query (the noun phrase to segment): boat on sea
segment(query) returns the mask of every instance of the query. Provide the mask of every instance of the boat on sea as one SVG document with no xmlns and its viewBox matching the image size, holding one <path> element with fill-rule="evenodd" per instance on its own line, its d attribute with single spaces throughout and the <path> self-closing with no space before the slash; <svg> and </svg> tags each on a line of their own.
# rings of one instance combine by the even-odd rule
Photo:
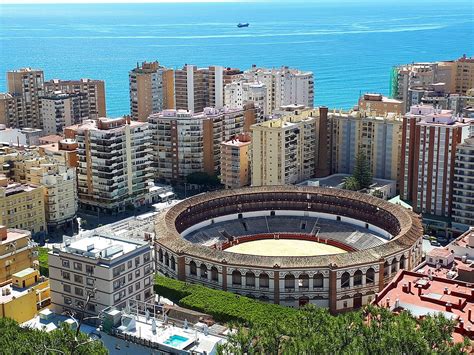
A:
<svg viewBox="0 0 474 355">
<path fill-rule="evenodd" d="M 249 27 L 249 23 L 238 23 L 237 26 L 238 28 Z"/>
</svg>

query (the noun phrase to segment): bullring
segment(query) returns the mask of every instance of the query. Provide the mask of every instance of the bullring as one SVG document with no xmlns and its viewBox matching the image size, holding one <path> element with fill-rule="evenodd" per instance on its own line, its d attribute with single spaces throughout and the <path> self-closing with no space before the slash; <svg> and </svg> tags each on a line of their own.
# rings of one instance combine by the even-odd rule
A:
<svg viewBox="0 0 474 355">
<path fill-rule="evenodd" d="M 309 303 L 328 308 L 334 313 L 345 311 L 367 304 L 395 275 L 400 269 L 411 269 L 420 262 L 422 254 L 421 247 L 422 226 L 418 216 L 402 207 L 368 195 L 344 190 L 296 186 L 268 186 L 264 187 L 220 191 L 201 194 L 187 199 L 165 211 L 157 217 L 155 246 L 157 254 L 157 270 L 170 277 L 228 291 L 269 302 L 295 307 Z M 260 249 L 258 255 L 253 255 L 251 244 L 246 254 L 231 251 L 247 243 L 272 240 L 271 244 L 279 245 L 278 240 L 304 241 L 323 245 L 322 249 L 333 247 L 339 252 L 332 254 L 317 251 L 316 255 L 272 255 L 272 250 Z"/>
</svg>

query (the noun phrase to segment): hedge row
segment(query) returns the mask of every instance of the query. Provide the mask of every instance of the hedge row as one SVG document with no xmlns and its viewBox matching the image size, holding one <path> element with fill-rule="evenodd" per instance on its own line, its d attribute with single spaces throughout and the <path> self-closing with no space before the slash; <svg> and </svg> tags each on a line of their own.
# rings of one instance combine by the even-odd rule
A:
<svg viewBox="0 0 474 355">
<path fill-rule="evenodd" d="M 190 284 L 161 276 L 156 276 L 155 292 L 159 295 L 169 299 L 181 306 L 212 315 L 215 320 L 221 322 L 230 322 L 235 321 L 247 324 L 263 323 L 271 321 L 282 321 L 298 312 L 294 309 L 273 304 L 269 304 L 224 291 L 211 289 L 200 285 Z"/>
<path fill-rule="evenodd" d="M 38 247 L 38 254 L 39 268 L 40 274 L 46 276 L 48 278 L 49 274 L 48 253 L 49 249 L 42 247 Z"/>
</svg>

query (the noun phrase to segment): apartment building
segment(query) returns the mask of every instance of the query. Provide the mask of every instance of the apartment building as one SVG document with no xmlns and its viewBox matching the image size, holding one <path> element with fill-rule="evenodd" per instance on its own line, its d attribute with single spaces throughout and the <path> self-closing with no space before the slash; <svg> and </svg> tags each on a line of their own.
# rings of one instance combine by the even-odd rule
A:
<svg viewBox="0 0 474 355">
<path fill-rule="evenodd" d="M 456 153 L 457 146 L 467 138 L 472 119 L 454 117 L 451 111 L 438 109 L 428 105 L 411 106 L 410 112 L 404 116 L 401 153 L 400 176 L 400 192 L 401 198 L 412 202 L 414 211 L 426 215 L 446 217 L 451 217 Z"/>
<path fill-rule="evenodd" d="M 0 287 L 1 296 L 0 297 L 0 317 L 7 317 L 21 323 L 28 321 L 35 317 L 40 309 L 50 304 L 50 295 L 49 280 L 45 277 L 40 275 L 38 270 L 28 267 L 11 275 L 11 281 L 12 282 Z"/>
<path fill-rule="evenodd" d="M 243 80 L 240 80 L 227 84 L 224 89 L 225 106 L 231 108 L 240 108 L 251 101 L 254 105 L 262 110 L 262 114 L 266 116 L 270 113 L 267 101 L 267 88 L 263 83 L 247 82 Z"/>
<path fill-rule="evenodd" d="M 75 218 L 78 210 L 76 173 L 75 168 L 59 165 L 52 163 L 50 167 L 49 164 L 42 164 L 39 166 L 31 169 L 28 178 L 32 183 L 40 185 L 44 187 L 44 192 L 45 214 L 48 231 L 52 231 L 61 227 L 73 224 Z"/>
<path fill-rule="evenodd" d="M 267 108 L 266 112 L 270 114 L 275 110 L 287 105 L 302 105 L 311 109 L 314 105 L 314 80 L 313 73 L 287 67 L 283 67 L 276 69 L 259 68 L 254 65 L 252 68 L 244 72 L 243 77 L 247 82 L 261 83 L 267 88 Z"/>
<path fill-rule="evenodd" d="M 319 126 L 319 110 L 302 110 L 251 126 L 252 138 L 251 169 L 251 186 L 281 185 L 297 183 L 310 178 L 314 175 L 318 166 Z"/>
<path fill-rule="evenodd" d="M 0 175 L 0 224 L 9 228 L 23 229 L 30 231 L 33 235 L 42 234 L 46 231 L 44 204 L 43 197 L 44 191 L 42 186 L 36 186 L 28 184 L 15 183 L 9 182 L 5 175 Z"/>
<path fill-rule="evenodd" d="M 390 96 L 403 101 L 403 112 L 408 112 L 411 106 L 421 102 L 421 97 L 419 97 L 426 88 L 433 85 L 442 86 L 446 94 L 456 94 L 465 95 L 469 89 L 474 88 L 474 58 L 468 58 L 465 55 L 457 60 L 425 63 L 415 63 L 397 66 L 392 69 L 390 89 Z M 415 101 L 418 96 L 418 102 Z"/>
<path fill-rule="evenodd" d="M 337 112 L 336 111 L 328 113 L 328 133 L 330 137 L 330 152 L 331 174 L 352 174 L 354 170 L 357 156 L 360 151 L 364 153 L 368 160 L 372 169 L 372 174 L 374 178 L 390 180 L 398 180 L 399 175 L 400 155 L 402 132 L 402 125 L 403 121 L 402 116 L 391 113 L 383 116 L 369 115 L 365 112 L 361 111 Z"/>
<path fill-rule="evenodd" d="M 67 94 L 73 94 L 77 95 L 82 94 L 86 96 L 86 100 L 88 107 L 88 118 L 92 119 L 100 117 L 106 117 L 105 83 L 101 80 L 86 79 L 74 80 L 67 80 L 53 79 L 44 83 L 44 93 L 53 93 L 57 91 L 60 91 Z"/>
<path fill-rule="evenodd" d="M 50 157 L 64 165 L 68 167 L 72 167 L 74 168 L 78 167 L 78 161 L 77 154 L 78 144 L 74 139 L 66 138 L 59 141 L 60 142 L 46 144 L 42 144 L 38 146 L 38 151 L 41 156 L 45 156 Z"/>
<path fill-rule="evenodd" d="M 80 123 L 84 120 L 89 118 L 89 102 L 85 93 L 71 94 L 63 93 L 60 91 L 54 91 L 56 92 L 49 93 L 45 96 L 41 97 L 41 117 L 43 124 L 43 134 L 62 134 L 65 127 Z"/>
<path fill-rule="evenodd" d="M 160 66 L 158 61 L 153 62 L 143 62 L 140 66 L 137 62 L 137 67 L 133 69 L 129 72 L 129 83 L 131 115 L 134 120 L 145 122 L 150 114 L 160 112 L 164 109 L 170 109 L 174 108 L 174 74 L 173 70 Z"/>
<path fill-rule="evenodd" d="M 14 96 L 9 93 L 0 93 L 0 125 L 4 125 L 7 127 L 16 127 L 17 123 L 18 113 L 18 109 L 21 109 L 21 100 L 22 100 L 20 96 Z"/>
<path fill-rule="evenodd" d="M 220 162 L 220 173 L 221 183 L 227 188 L 237 188 L 250 185 L 251 180 L 250 165 L 250 158 L 251 138 L 249 132 L 240 134 L 234 138 L 221 143 Z"/>
<path fill-rule="evenodd" d="M 78 146 L 77 154 L 79 163 L 77 169 L 79 202 L 84 208 L 109 213 L 114 213 L 125 210 L 126 206 L 138 206 L 144 204 L 149 190 L 149 183 L 152 178 L 151 134 L 147 123 L 135 121 L 131 121 L 129 117 L 115 119 L 107 118 L 100 118 L 96 120 L 86 120 L 80 125 L 69 127 L 67 131 L 69 136 L 75 136 Z"/>
<path fill-rule="evenodd" d="M 5 128 L 4 126 L 0 126 L 0 144 L 7 146 L 7 145 L 12 146 L 21 147 L 19 146 L 27 147 L 34 146 L 39 144 L 39 139 L 43 134 L 43 130 L 39 129 L 31 128 L 24 128 L 20 129 L 16 128 Z"/>
<path fill-rule="evenodd" d="M 389 113 L 394 113 L 398 115 L 403 114 L 403 101 L 389 98 L 380 94 L 370 93 L 366 93 L 359 98 L 358 105 L 359 110 L 367 112 L 370 114 L 378 116 L 384 116 Z"/>
<path fill-rule="evenodd" d="M 40 98 L 44 92 L 44 74 L 42 70 L 29 68 L 20 68 L 22 69 L 7 71 L 7 85 L 9 96 L 4 96 L 2 105 L 3 109 L 0 110 L 3 114 L 5 118 L 0 118 L 0 121 L 4 121 L 9 127 L 18 128 L 42 128 L 40 112 Z"/>
<path fill-rule="evenodd" d="M 35 244 L 31 242 L 31 234 L 29 231 L 6 227 L 0 223 L 0 286 L 11 280 L 13 274 L 30 267 L 35 267 L 37 262 L 37 253 L 35 250 Z"/>
<path fill-rule="evenodd" d="M 197 172 L 204 172 L 213 175 L 219 171 L 220 155 L 220 146 L 221 142 L 228 140 L 243 132 L 245 128 L 256 122 L 253 107 L 234 109 L 224 108 L 220 109 L 207 107 L 200 113 L 194 113 L 183 110 L 165 110 L 161 113 L 150 115 L 149 121 L 154 143 L 154 163 L 156 178 L 167 182 L 184 180 L 188 175 Z"/>
<path fill-rule="evenodd" d="M 238 69 L 230 68 L 226 68 L 219 66 L 212 66 L 204 68 L 199 68 L 194 65 L 190 65 L 186 64 L 182 69 L 175 70 L 175 97 L 177 110 L 188 110 L 195 113 L 200 113 L 207 107 L 222 108 L 225 102 L 224 95 L 224 88 L 226 84 L 231 83 L 234 79 L 239 78 L 242 72 Z"/>
<path fill-rule="evenodd" d="M 452 223 L 453 229 L 460 232 L 468 230 L 470 226 L 474 226 L 474 133 L 469 137 L 456 147 L 455 168 L 454 167 L 453 202 L 452 215 L 453 219 Z M 474 126 L 472 128 L 474 131 Z"/>
<path fill-rule="evenodd" d="M 106 308 L 113 306 L 119 309 L 124 308 L 127 300 L 132 299 L 146 302 L 153 300 L 153 264 L 151 246 L 145 241 L 122 238 L 103 234 L 85 235 L 80 235 L 70 238 L 64 237 L 64 242 L 50 251 L 48 257 L 50 272 L 51 302 L 53 311 L 59 314 L 69 310 L 85 316 L 93 316 L 97 315 Z"/>
</svg>

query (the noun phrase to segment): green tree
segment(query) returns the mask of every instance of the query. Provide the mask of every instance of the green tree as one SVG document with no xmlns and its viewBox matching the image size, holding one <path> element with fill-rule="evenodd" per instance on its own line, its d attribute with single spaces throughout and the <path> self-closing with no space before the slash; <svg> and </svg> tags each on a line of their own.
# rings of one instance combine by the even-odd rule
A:
<svg viewBox="0 0 474 355">
<path fill-rule="evenodd" d="M 372 183 L 372 175 L 370 163 L 365 153 L 360 149 L 356 157 L 356 161 L 352 177 L 353 176 L 359 184 L 360 188 L 368 188 Z"/>
<path fill-rule="evenodd" d="M 349 190 L 356 191 L 360 190 L 360 186 L 358 181 L 357 180 L 354 176 L 350 176 L 343 179 L 343 189 Z"/>
<path fill-rule="evenodd" d="M 104 355 L 108 354 L 107 350 L 100 341 L 89 338 L 86 334 L 82 333 L 78 334 L 65 323 L 62 323 L 61 327 L 48 333 L 44 331 L 33 329 L 20 327 L 16 321 L 6 318 L 0 318 L 0 327 L 2 335 L 0 338 L 0 353 L 7 355 L 21 355 L 38 354 L 55 355 L 59 354 L 70 355 Z"/>
<path fill-rule="evenodd" d="M 205 172 L 196 172 L 189 174 L 186 178 L 186 182 L 190 184 L 192 184 L 211 187 L 219 186 L 220 185 L 220 181 L 217 175 L 211 175 Z"/>
<path fill-rule="evenodd" d="M 42 247 L 38 247 L 38 256 L 39 268 L 40 274 L 45 276 L 49 276 L 49 272 L 48 255 L 49 249 L 47 248 Z"/>
</svg>

